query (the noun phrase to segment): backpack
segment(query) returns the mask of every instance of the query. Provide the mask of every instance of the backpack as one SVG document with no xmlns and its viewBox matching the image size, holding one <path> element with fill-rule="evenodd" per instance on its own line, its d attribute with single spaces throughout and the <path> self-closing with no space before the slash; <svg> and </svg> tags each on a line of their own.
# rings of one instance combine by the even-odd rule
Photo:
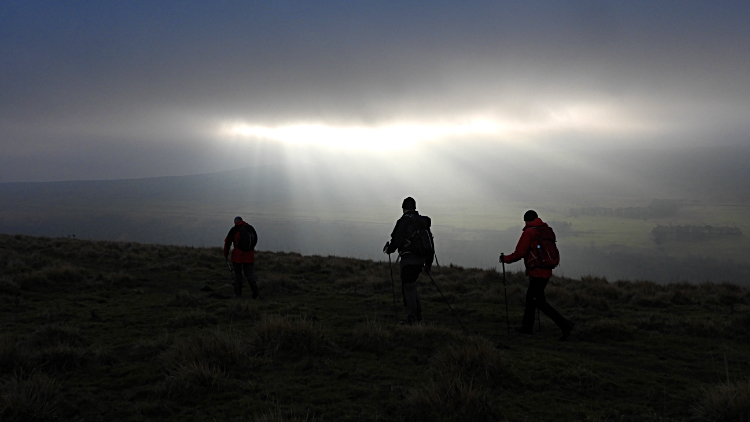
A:
<svg viewBox="0 0 750 422">
<path fill-rule="evenodd" d="M 410 253 L 415 255 L 425 257 L 434 255 L 434 245 L 433 236 L 430 229 L 429 224 L 424 221 L 426 217 L 418 215 L 410 218 L 417 218 L 416 224 L 410 224 L 407 228 L 407 235 L 401 248 L 400 248 L 402 255 L 405 253 Z"/>
<path fill-rule="evenodd" d="M 541 268 L 542 269 L 554 269 L 560 264 L 560 256 L 559 251 L 556 245 L 556 237 L 551 227 L 544 225 L 530 228 L 535 230 L 530 249 L 525 261 L 527 269 Z"/>
<path fill-rule="evenodd" d="M 252 250 L 257 242 L 253 235 L 253 231 L 250 225 L 242 225 L 238 227 L 239 237 L 236 247 L 240 250 L 244 252 L 248 252 Z"/>
</svg>

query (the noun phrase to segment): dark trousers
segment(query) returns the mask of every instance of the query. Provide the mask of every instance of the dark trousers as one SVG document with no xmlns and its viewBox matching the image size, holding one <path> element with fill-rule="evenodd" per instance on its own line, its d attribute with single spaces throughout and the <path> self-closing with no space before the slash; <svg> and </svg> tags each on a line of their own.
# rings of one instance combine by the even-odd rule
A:
<svg viewBox="0 0 750 422">
<path fill-rule="evenodd" d="M 421 321 L 422 319 L 421 310 L 422 312 L 421 304 L 417 288 L 417 279 L 422 271 L 423 265 L 402 265 L 400 269 L 400 274 L 402 282 L 402 291 L 404 303 L 407 310 L 407 318 L 410 323 Z"/>
<path fill-rule="evenodd" d="M 234 277 L 234 291 L 237 296 L 241 295 L 242 291 L 243 281 L 243 273 L 247 280 L 249 285 L 253 292 L 257 292 L 256 278 L 254 274 L 254 263 L 236 263 L 232 262 Z"/>
<path fill-rule="evenodd" d="M 535 312 L 537 308 L 551 319 L 562 329 L 568 326 L 569 322 L 546 301 L 544 290 L 549 281 L 549 278 L 544 278 L 530 277 L 529 287 L 526 296 L 526 305 L 522 324 L 522 328 L 529 331 L 533 328 L 535 317 Z"/>
</svg>

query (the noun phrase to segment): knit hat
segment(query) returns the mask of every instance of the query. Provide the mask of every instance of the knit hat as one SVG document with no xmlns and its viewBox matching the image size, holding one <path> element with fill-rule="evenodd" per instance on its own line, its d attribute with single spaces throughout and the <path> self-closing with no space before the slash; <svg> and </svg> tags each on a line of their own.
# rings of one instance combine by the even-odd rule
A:
<svg viewBox="0 0 750 422">
<path fill-rule="evenodd" d="M 238 216 L 234 218 L 234 220 L 235 224 L 239 222 L 243 221 L 242 217 Z"/>
<path fill-rule="evenodd" d="M 403 200 L 402 205 L 402 209 L 411 210 L 416 210 L 416 202 L 412 197 L 408 197 Z"/>
<path fill-rule="evenodd" d="M 533 210 L 528 210 L 524 215 L 523 219 L 524 219 L 525 222 L 529 222 L 533 221 L 538 218 L 538 214 Z"/>
</svg>

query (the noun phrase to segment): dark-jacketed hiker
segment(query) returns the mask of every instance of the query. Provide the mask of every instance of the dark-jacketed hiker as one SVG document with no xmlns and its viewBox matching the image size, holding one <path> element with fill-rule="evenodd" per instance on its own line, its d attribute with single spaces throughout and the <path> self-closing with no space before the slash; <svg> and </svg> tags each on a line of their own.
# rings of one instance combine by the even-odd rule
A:
<svg viewBox="0 0 750 422">
<path fill-rule="evenodd" d="M 533 265 L 532 246 L 536 243 L 537 230 L 542 230 L 548 225 L 540 219 L 535 211 L 529 210 L 524 215 L 525 227 L 514 252 L 510 255 L 500 256 L 500 262 L 511 263 L 524 259 L 526 267 L 526 273 L 529 277 L 529 286 L 526 296 L 526 305 L 521 327 L 515 329 L 518 333 L 532 334 L 535 314 L 537 308 L 555 322 L 562 331 L 561 341 L 568 338 L 575 324 L 565 318 L 550 305 L 546 301 L 544 291 L 552 275 L 552 270 L 547 268 L 540 268 Z"/>
<path fill-rule="evenodd" d="M 258 239 L 257 234 L 254 228 L 243 220 L 239 215 L 234 220 L 235 225 L 230 230 L 225 239 L 224 244 L 223 252 L 225 259 L 230 260 L 229 256 L 230 248 L 233 246 L 231 253 L 231 261 L 234 277 L 234 292 L 236 298 L 242 296 L 243 275 L 247 278 L 248 284 L 252 290 L 252 298 L 258 298 L 258 290 L 254 273 L 255 247 Z"/>
<path fill-rule="evenodd" d="M 403 215 L 397 222 L 391 235 L 391 240 L 385 245 L 383 252 L 390 254 L 398 250 L 400 261 L 400 273 L 404 302 L 407 312 L 407 319 L 405 323 L 412 324 L 422 321 L 421 304 L 416 283 L 420 273 L 424 271 L 429 274 L 433 263 L 434 253 L 431 234 L 429 230 L 431 226 L 431 221 L 430 217 L 420 215 L 416 210 L 416 203 L 413 198 L 407 197 L 402 204 Z M 429 239 L 429 248 L 426 244 Z"/>
</svg>

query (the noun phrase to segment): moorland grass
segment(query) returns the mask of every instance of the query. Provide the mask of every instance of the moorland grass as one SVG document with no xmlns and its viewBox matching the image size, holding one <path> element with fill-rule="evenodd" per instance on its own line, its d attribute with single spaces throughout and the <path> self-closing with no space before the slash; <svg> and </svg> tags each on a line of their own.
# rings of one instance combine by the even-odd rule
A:
<svg viewBox="0 0 750 422">
<path fill-rule="evenodd" d="M 552 420 L 559 421 L 679 421 L 748 420 L 748 380 L 750 368 L 750 290 L 729 284 L 658 284 L 647 281 L 610 281 L 599 277 L 555 278 L 546 289 L 549 302 L 578 324 L 568 342 L 556 342 L 560 331 L 543 315 L 532 336 L 507 335 L 503 278 L 497 271 L 445 266 L 432 272 L 445 297 L 424 276 L 418 280 L 425 323 L 411 327 L 395 324 L 404 314 L 397 280 L 397 316 L 394 312 L 389 263 L 285 253 L 258 252 L 256 266 L 260 299 L 232 298 L 232 279 L 219 249 L 0 235 L 0 379 L 2 420 L 77 420 L 378 421 Z M 506 279 L 511 326 L 521 321 L 527 280 L 522 273 L 508 273 Z M 446 305 L 446 298 L 468 329 L 464 331 Z"/>
</svg>

